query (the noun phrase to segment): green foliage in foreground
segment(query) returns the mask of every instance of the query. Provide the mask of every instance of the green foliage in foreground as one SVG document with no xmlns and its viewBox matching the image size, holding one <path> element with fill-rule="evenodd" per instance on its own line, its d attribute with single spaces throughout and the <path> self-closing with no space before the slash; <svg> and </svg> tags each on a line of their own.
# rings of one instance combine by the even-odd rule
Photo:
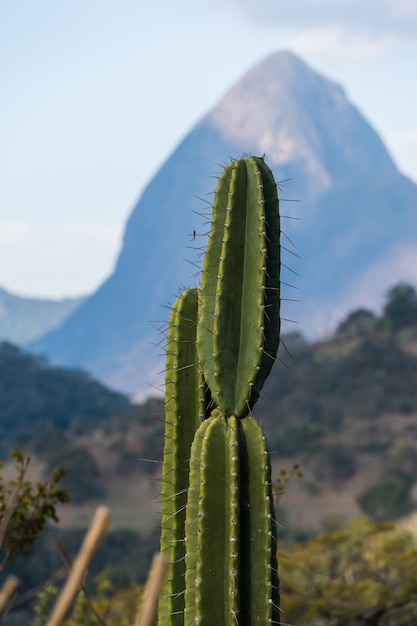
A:
<svg viewBox="0 0 417 626">
<path fill-rule="evenodd" d="M 51 480 L 43 482 L 32 483 L 25 478 L 31 459 L 23 452 L 16 450 L 11 455 L 15 462 L 15 475 L 7 482 L 0 475 L 0 573 L 8 562 L 13 562 L 17 556 L 31 552 L 34 543 L 49 520 L 58 521 L 55 508 L 57 504 L 69 502 L 69 495 L 67 491 L 61 488 L 60 481 L 63 476 L 63 470 L 58 467 L 53 470 Z M 0 468 L 4 465 L 0 461 Z"/>
<path fill-rule="evenodd" d="M 391 523 L 374 523 L 365 518 L 355 519 L 348 527 L 335 529 L 312 538 L 305 542 L 290 543 L 285 546 L 279 541 L 279 555 L 281 566 L 281 623 L 297 626 L 414 626 L 417 613 L 417 541 L 413 535 Z M 133 617 L 137 608 L 141 589 L 137 582 L 125 580 L 123 585 L 111 582 L 113 569 L 118 557 L 106 555 L 106 567 L 102 561 L 98 576 L 90 572 L 87 594 L 81 593 L 67 626 L 126 626 L 133 623 Z M 53 585 L 40 595 L 35 602 L 36 621 L 31 626 L 41 626 L 56 595 L 57 587 Z"/>
<path fill-rule="evenodd" d="M 95 578 L 95 593 L 93 598 L 82 589 L 75 602 L 70 618 L 65 621 L 65 626 L 132 626 L 135 622 L 143 593 L 143 588 L 133 581 L 126 588 L 119 588 L 111 583 L 103 573 Z M 32 626 L 45 626 L 47 620 L 58 593 L 58 587 L 52 584 L 47 586 L 39 595 L 34 608 L 35 616 Z"/>
<path fill-rule="evenodd" d="M 364 518 L 356 520 L 345 528 L 322 534 L 304 543 L 291 544 L 280 556 L 283 622 L 300 626 L 412 626 L 416 624 L 417 606 L 417 541 L 411 534 L 390 523 L 376 524 Z"/>
</svg>

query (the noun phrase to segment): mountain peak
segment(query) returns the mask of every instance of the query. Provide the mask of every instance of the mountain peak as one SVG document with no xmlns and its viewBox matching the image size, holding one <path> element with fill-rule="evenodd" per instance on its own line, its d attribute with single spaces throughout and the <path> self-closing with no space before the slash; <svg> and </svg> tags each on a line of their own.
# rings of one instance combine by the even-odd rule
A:
<svg viewBox="0 0 417 626">
<path fill-rule="evenodd" d="M 365 174 L 376 169 L 395 171 L 395 166 L 381 140 L 347 98 L 344 89 L 336 83 L 318 74 L 291 52 L 283 51 L 271 55 L 248 71 L 236 85 L 232 87 L 219 104 L 208 116 L 208 121 L 229 141 L 253 146 L 253 152 L 259 154 L 265 153 L 269 162 L 274 166 L 291 170 L 289 178 L 293 174 L 306 182 L 310 191 L 323 192 L 331 186 L 335 178 Z"/>
<path fill-rule="evenodd" d="M 200 199 L 213 191 L 212 175 L 217 163 L 224 163 L 232 155 L 266 153 L 266 160 L 273 169 L 276 180 L 291 179 L 291 197 L 302 201 L 301 205 L 285 204 L 287 216 L 293 206 L 302 221 L 283 220 L 284 233 L 296 243 L 301 260 L 291 257 L 289 264 L 301 275 L 297 283 L 303 303 L 292 313 L 290 302 L 283 302 L 284 316 L 298 319 L 301 331 L 311 336 L 330 328 L 335 322 L 335 314 L 352 309 L 357 300 L 362 278 L 367 276 L 371 285 L 366 294 L 387 290 L 387 271 L 377 271 L 379 267 L 393 266 L 405 246 L 415 246 L 417 231 L 414 208 L 417 201 L 417 187 L 400 175 L 380 138 L 336 83 L 318 74 L 291 52 L 279 52 L 268 57 L 248 71 L 214 108 L 190 131 L 149 183 L 130 215 L 125 231 L 123 247 L 113 274 L 61 327 L 29 346 L 48 355 L 53 363 L 82 366 L 112 386 L 130 392 L 142 391 L 146 382 L 156 382 L 151 371 L 162 371 L 163 364 L 152 344 L 160 340 L 151 323 L 152 319 L 166 321 L 169 312 L 161 307 L 174 300 L 181 285 L 192 286 L 199 283 L 198 270 L 183 260 L 194 256 L 189 249 L 195 245 L 204 247 L 206 227 L 194 215 L 203 209 Z M 197 232 L 196 243 L 192 243 L 193 229 Z"/>
</svg>

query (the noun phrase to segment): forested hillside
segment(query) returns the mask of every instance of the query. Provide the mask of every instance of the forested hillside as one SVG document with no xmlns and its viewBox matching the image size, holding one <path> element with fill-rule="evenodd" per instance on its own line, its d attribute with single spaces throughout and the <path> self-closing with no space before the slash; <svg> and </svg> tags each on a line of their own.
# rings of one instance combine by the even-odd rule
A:
<svg viewBox="0 0 417 626">
<path fill-rule="evenodd" d="M 301 464 L 305 479 L 294 481 L 294 502 L 289 487 L 283 501 L 284 508 L 288 505 L 291 524 L 297 526 L 303 502 L 311 500 L 308 527 L 317 528 L 324 517 L 338 511 L 342 516 L 351 517 L 363 510 L 377 519 L 393 518 L 413 510 L 413 491 L 417 452 L 417 293 L 412 285 L 400 284 L 389 290 L 381 316 L 364 309 L 354 310 L 340 324 L 329 341 L 312 344 L 296 333 L 284 336 L 277 362 L 255 411 L 266 432 L 276 475 L 296 464 Z M 99 500 L 115 502 L 116 512 L 122 509 L 121 524 L 136 525 L 131 513 L 132 496 L 148 475 L 158 479 L 163 446 L 163 397 L 150 399 L 142 405 L 130 404 L 127 398 L 107 389 L 81 372 L 48 367 L 47 363 L 7 343 L 0 346 L 0 427 L 3 457 L 15 442 L 34 455 L 47 471 L 59 464 L 69 469 L 65 482 L 77 506 Z M 156 522 L 154 501 L 149 515 L 141 517 L 141 526 L 149 529 Z M 393 503 L 387 496 L 381 506 L 377 495 L 385 489 L 396 499 Z M 67 523 L 71 524 L 81 516 L 68 516 Z M 153 481 L 151 492 L 156 493 L 159 485 Z M 331 503 L 322 508 L 324 496 Z"/>
<path fill-rule="evenodd" d="M 255 411 L 264 428 L 271 452 L 281 540 L 310 538 L 323 529 L 338 527 L 363 513 L 377 522 L 404 518 L 417 509 L 416 481 L 417 470 L 417 292 L 411 285 L 399 284 L 389 291 L 381 315 L 362 309 L 351 311 L 327 341 L 312 344 L 296 333 L 284 336 L 277 362 Z M 82 372 L 51 368 L 44 361 L 23 352 L 10 344 L 0 345 L 0 424 L 3 460 L 16 443 L 32 455 L 33 478 L 46 477 L 57 464 L 69 470 L 61 484 L 70 491 L 72 503 L 59 506 L 60 532 L 65 550 L 73 554 L 97 504 L 106 503 L 112 512 L 112 529 L 94 565 L 94 573 L 111 563 L 108 575 L 112 581 L 143 580 L 152 554 L 158 547 L 160 486 L 164 423 L 163 398 L 151 398 L 142 404 L 130 404 L 127 398 L 107 389 Z M 41 539 L 32 557 L 22 557 L 7 570 L 24 577 L 29 586 L 37 584 L 57 568 L 59 562 L 54 541 Z"/>
<path fill-rule="evenodd" d="M 16 437 L 22 438 L 36 436 L 52 426 L 62 430 L 79 426 L 106 418 L 126 408 L 129 404 L 126 397 L 110 390 L 90 378 L 84 371 L 59 368 L 51 368 L 44 359 L 28 354 L 16 346 L 4 341 L 0 346 L 0 435 L 1 447 L 3 452 Z"/>
</svg>

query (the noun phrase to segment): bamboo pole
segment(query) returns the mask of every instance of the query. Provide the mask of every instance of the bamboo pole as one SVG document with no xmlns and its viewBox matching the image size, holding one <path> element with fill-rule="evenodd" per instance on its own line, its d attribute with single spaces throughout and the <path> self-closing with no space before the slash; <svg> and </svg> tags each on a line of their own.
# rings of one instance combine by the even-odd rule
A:
<svg viewBox="0 0 417 626">
<path fill-rule="evenodd" d="M 22 581 L 13 575 L 9 575 L 0 590 L 0 618 L 6 613 L 15 594 L 21 585 Z"/>
<path fill-rule="evenodd" d="M 143 599 L 140 611 L 137 616 L 135 626 L 152 626 L 158 605 L 158 600 L 168 565 L 168 561 L 166 559 L 160 552 L 154 555 L 151 568 L 145 588 Z"/>
<path fill-rule="evenodd" d="M 110 515 L 107 507 L 101 506 L 96 511 L 89 529 L 86 534 L 79 552 L 73 564 L 66 582 L 56 602 L 46 626 L 60 626 L 67 615 L 80 589 L 81 583 L 99 545 L 102 540 L 110 522 Z"/>
</svg>

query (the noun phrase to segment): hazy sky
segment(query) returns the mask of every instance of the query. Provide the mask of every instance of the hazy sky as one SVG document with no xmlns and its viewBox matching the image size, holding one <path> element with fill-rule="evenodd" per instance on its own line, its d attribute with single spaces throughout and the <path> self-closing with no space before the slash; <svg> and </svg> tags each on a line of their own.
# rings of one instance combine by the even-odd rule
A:
<svg viewBox="0 0 417 626">
<path fill-rule="evenodd" d="M 286 48 L 296 53 L 314 69 L 342 84 L 350 97 L 383 138 L 401 170 L 417 181 L 417 2 L 413 0 L 321 0 L 259 0 L 255 3 L 244 0 L 89 0 L 0 0 L 0 286 L 20 295 L 60 297 L 91 292 L 110 274 L 120 248 L 124 223 L 146 183 L 189 130 L 246 71 L 269 54 Z"/>
</svg>

